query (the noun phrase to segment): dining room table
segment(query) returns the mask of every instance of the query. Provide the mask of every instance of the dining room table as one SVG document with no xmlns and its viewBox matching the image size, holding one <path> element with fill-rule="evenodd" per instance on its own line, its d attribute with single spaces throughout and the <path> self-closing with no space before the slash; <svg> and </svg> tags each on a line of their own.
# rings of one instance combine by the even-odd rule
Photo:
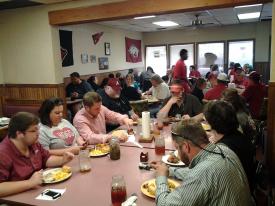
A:
<svg viewBox="0 0 275 206">
<path fill-rule="evenodd" d="M 144 148 L 130 147 L 121 145 L 120 149 L 121 155 L 119 160 L 111 160 L 108 155 L 95 158 L 90 158 L 91 168 L 89 172 L 82 173 L 79 169 L 78 157 L 76 156 L 70 163 L 66 164 L 71 167 L 72 175 L 68 180 L 54 184 L 46 184 L 21 193 L 0 198 L 0 204 L 17 205 L 28 205 L 51 206 L 64 206 L 91 205 L 110 206 L 112 205 L 111 198 L 111 183 L 113 175 L 123 175 L 126 185 L 127 197 L 135 193 L 138 198 L 136 204 L 142 206 L 148 206 L 155 205 L 155 201 L 154 199 L 143 194 L 141 190 L 141 185 L 146 181 L 155 178 L 155 174 L 154 170 L 144 170 L 139 168 L 140 158 L 140 152 L 148 153 L 149 161 L 157 160 L 161 160 L 162 156 L 156 155 L 154 149 L 150 148 Z M 46 189 L 66 189 L 65 193 L 58 199 L 54 201 L 37 200 L 36 197 Z M 165 154 L 169 154 L 167 150 Z"/>
<path fill-rule="evenodd" d="M 172 151 L 176 149 L 172 139 L 171 132 L 174 122 L 171 122 L 163 126 L 162 130 L 158 130 L 156 124 L 156 119 L 151 119 L 151 136 L 153 137 L 152 141 L 149 142 L 139 141 L 142 135 L 142 125 L 139 123 L 131 127 L 133 130 L 134 134 L 133 134 L 135 138 L 135 142 L 138 142 L 142 147 L 147 148 L 154 149 L 155 147 L 154 137 L 155 138 L 156 138 L 160 135 L 164 137 L 165 143 L 165 149 L 169 151 Z M 139 147 L 138 144 L 134 144 L 130 141 L 126 142 L 120 144 L 124 146 L 135 147 Z M 127 128 L 124 126 L 122 126 L 118 128 L 119 130 L 121 129 L 126 131 L 127 133 Z M 155 132 L 157 131 L 160 133 L 159 134 Z"/>
</svg>

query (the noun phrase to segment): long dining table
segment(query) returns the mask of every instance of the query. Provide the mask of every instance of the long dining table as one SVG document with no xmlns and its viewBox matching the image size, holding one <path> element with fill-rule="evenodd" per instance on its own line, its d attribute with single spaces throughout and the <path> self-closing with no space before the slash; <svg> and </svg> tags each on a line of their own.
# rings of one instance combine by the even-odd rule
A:
<svg viewBox="0 0 275 206">
<path fill-rule="evenodd" d="M 164 126 L 162 130 L 159 131 L 162 136 L 164 137 L 165 141 L 165 149 L 168 150 L 175 150 L 175 147 L 172 140 L 171 133 L 172 124 L 167 124 L 169 125 Z M 135 141 L 137 142 L 145 148 L 155 149 L 155 145 L 154 141 L 149 142 L 147 143 L 143 142 L 139 142 L 139 139 L 141 135 L 142 130 L 142 126 L 138 124 L 138 125 L 132 127 L 133 131 L 134 131 Z M 130 142 L 124 142 L 126 143 L 121 143 L 122 146 L 136 147 L 138 146 Z M 125 126 L 121 126 L 123 127 L 117 128 L 120 129 L 127 130 Z M 152 121 L 153 127 L 152 129 L 156 127 L 154 124 L 156 123 Z M 152 136 L 159 136 L 155 134 L 154 133 L 154 132 L 153 131 Z"/>
<path fill-rule="evenodd" d="M 155 160 L 160 160 L 162 156 L 157 156 L 152 148 L 142 148 L 123 146 L 120 147 L 121 152 L 121 156 L 119 160 L 111 160 L 108 155 L 96 158 L 90 158 L 91 168 L 92 168 L 90 172 L 82 173 L 79 170 L 78 157 L 76 156 L 70 163 L 66 164 L 72 168 L 72 176 L 66 181 L 54 184 L 45 184 L 34 189 L 6 197 L 0 198 L 0 203 L 5 203 L 9 205 L 25 205 L 54 206 L 66 206 L 87 205 L 110 206 L 112 205 L 111 200 L 111 181 L 113 175 L 123 175 L 126 183 L 127 197 L 134 193 L 138 195 L 137 205 L 145 206 L 155 205 L 154 199 L 146 196 L 141 192 L 141 187 L 142 183 L 155 177 L 154 171 L 143 170 L 139 169 L 140 155 L 141 152 L 148 152 L 149 158 L 149 162 Z M 34 199 L 46 189 L 66 189 L 66 191 L 62 196 L 62 197 L 54 201 L 46 201 Z M 166 154 L 170 153 L 167 149 Z"/>
</svg>

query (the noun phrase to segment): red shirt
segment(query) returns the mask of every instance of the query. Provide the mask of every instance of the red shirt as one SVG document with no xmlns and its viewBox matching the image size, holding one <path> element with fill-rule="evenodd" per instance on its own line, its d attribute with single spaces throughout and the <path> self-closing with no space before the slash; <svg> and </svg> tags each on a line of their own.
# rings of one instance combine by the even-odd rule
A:
<svg viewBox="0 0 275 206">
<path fill-rule="evenodd" d="M 205 93 L 204 98 L 204 99 L 209 100 L 213 100 L 220 99 L 222 92 L 228 87 L 225 84 L 219 83 L 211 89 Z"/>
<path fill-rule="evenodd" d="M 190 93 L 191 91 L 191 90 L 188 84 L 187 75 L 187 71 L 186 66 L 183 60 L 179 59 L 181 60 L 178 60 L 175 66 L 173 73 L 173 79 L 178 79 L 183 81 L 183 87 L 185 92 Z"/>
<path fill-rule="evenodd" d="M 259 118 L 260 114 L 260 110 L 264 99 L 265 93 L 265 89 L 264 85 L 260 84 L 254 84 L 256 85 L 252 85 L 248 86 L 242 94 L 242 96 L 247 100 L 245 101 L 249 104 L 249 108 L 252 118 L 256 118 L 255 119 Z"/>
<path fill-rule="evenodd" d="M 30 156 L 26 157 L 22 155 L 13 143 L 7 136 L 0 144 L 0 182 L 13 181 L 20 181 L 24 180 L 29 179 L 34 172 L 46 167 L 46 163 L 50 155 L 48 151 L 42 148 L 42 146 L 38 143 L 34 143 L 30 148 Z"/>
<path fill-rule="evenodd" d="M 192 70 L 191 72 L 190 70 L 189 77 L 191 77 L 200 78 L 201 76 L 200 72 L 197 70 Z"/>
</svg>

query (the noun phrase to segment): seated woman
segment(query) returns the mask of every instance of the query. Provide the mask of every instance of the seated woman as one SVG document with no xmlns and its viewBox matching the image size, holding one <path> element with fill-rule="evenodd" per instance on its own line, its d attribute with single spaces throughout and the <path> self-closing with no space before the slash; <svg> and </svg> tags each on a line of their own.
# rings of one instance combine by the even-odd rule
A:
<svg viewBox="0 0 275 206">
<path fill-rule="evenodd" d="M 126 77 L 126 84 L 124 88 L 123 88 L 121 92 L 123 96 L 125 96 L 128 100 L 129 101 L 134 101 L 139 100 L 141 99 L 141 95 L 137 88 L 135 87 L 134 82 L 134 76 L 131 74 L 127 74 Z"/>
<path fill-rule="evenodd" d="M 37 141 L 39 133 L 39 129 L 38 125 L 39 121 L 38 117 L 28 112 L 19 112 L 12 117 L 9 124 L 8 135 L 0 144 L 0 197 L 6 196 L 22 192 L 36 187 L 42 184 L 43 180 L 42 169 L 49 167 L 58 167 L 63 165 L 73 159 L 74 155 L 69 152 L 64 153 L 63 156 L 50 155 L 48 151 L 43 148 Z"/>
<path fill-rule="evenodd" d="M 252 142 L 256 136 L 257 133 L 255 124 L 253 120 L 245 103 L 245 100 L 239 95 L 237 90 L 235 89 L 226 89 L 222 94 L 222 100 L 226 101 L 232 104 L 236 112 L 237 118 L 242 131 L 245 136 L 250 138 Z"/>
<path fill-rule="evenodd" d="M 65 152 L 69 151 L 75 154 L 78 154 L 81 146 L 85 144 L 85 142 L 71 123 L 63 118 L 63 102 L 61 98 L 52 97 L 54 98 L 47 99 L 43 102 L 39 110 L 39 116 L 41 122 L 39 132 L 40 132 L 39 137 L 39 142 L 44 148 L 49 150 L 50 154 L 61 155 Z"/>
</svg>

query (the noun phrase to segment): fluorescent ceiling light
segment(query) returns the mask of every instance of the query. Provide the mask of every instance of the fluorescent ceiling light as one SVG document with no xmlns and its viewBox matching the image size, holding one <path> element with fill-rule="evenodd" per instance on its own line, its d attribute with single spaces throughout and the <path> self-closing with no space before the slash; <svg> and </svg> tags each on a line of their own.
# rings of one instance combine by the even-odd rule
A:
<svg viewBox="0 0 275 206">
<path fill-rule="evenodd" d="M 178 26 L 179 24 L 175 22 L 171 21 L 160 21 L 158 22 L 153 22 L 153 24 L 163 27 L 167 27 Z"/>
<path fill-rule="evenodd" d="M 252 4 L 254 5 L 249 5 L 237 6 L 234 8 L 242 8 L 251 7 L 262 6 L 262 4 Z"/>
<path fill-rule="evenodd" d="M 140 19 L 153 18 L 157 16 L 154 15 L 149 15 L 151 16 L 146 16 L 136 17 L 133 19 Z"/>
<path fill-rule="evenodd" d="M 260 12 L 251 12 L 253 13 L 248 13 L 238 14 L 238 18 L 241 20 L 244 19 L 248 19 L 259 18 L 260 16 Z"/>
</svg>

